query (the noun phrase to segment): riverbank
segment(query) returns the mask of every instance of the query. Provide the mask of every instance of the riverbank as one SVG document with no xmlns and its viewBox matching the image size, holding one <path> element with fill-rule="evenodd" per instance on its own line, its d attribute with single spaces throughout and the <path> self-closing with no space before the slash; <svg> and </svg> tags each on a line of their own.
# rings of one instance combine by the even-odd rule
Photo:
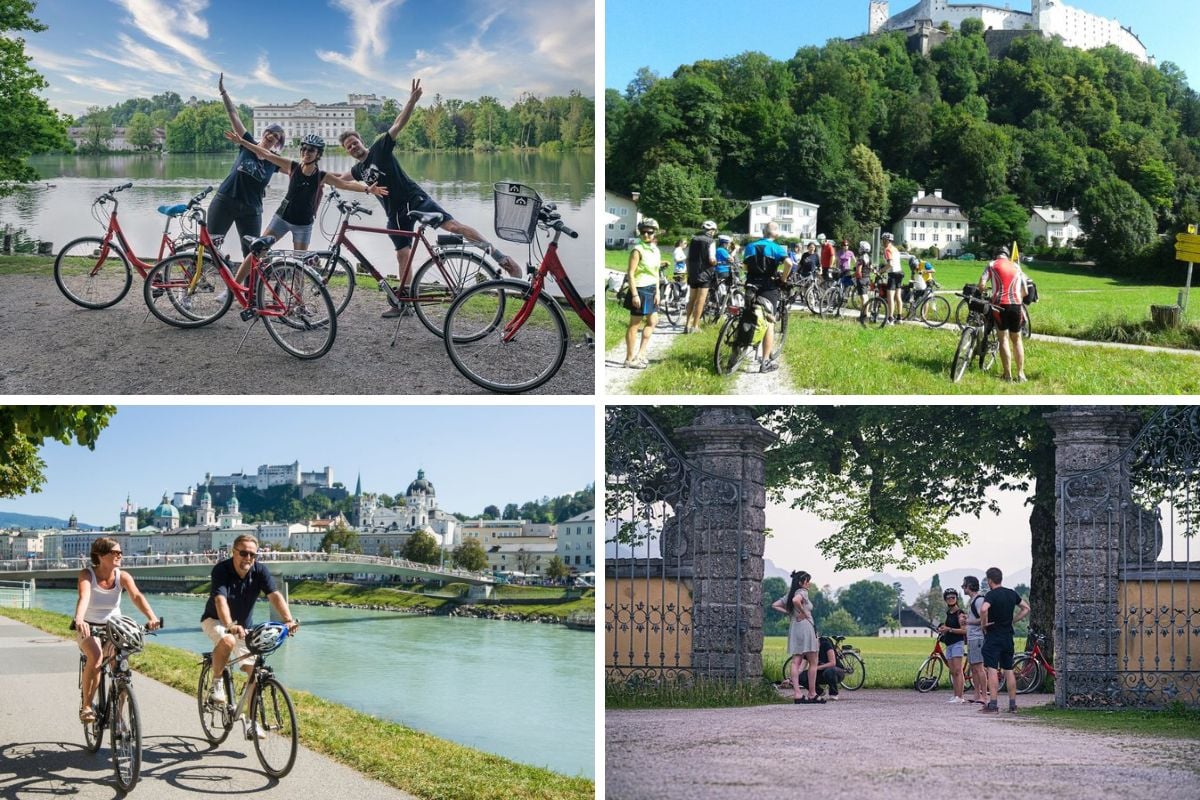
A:
<svg viewBox="0 0 1200 800">
<path fill-rule="evenodd" d="M 331 702 L 306 692 L 293 691 L 301 743 L 374 779 L 427 800 L 482 800 L 486 798 L 540 798 L 558 800 L 593 798 L 595 791 L 594 782 L 585 778 L 567 776 L 460 745 Z M 189 695 L 194 692 L 197 670 L 197 656 L 192 652 L 150 643 L 144 652 L 133 658 L 131 664 L 139 672 Z M 69 622 L 69 616 L 41 610 L 0 609 L 0 613 L 63 638 Z"/>
</svg>

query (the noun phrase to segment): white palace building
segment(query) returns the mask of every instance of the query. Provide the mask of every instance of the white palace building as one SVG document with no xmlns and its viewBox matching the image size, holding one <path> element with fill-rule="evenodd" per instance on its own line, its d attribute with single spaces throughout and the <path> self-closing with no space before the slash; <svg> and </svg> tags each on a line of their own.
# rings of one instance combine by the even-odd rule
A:
<svg viewBox="0 0 1200 800">
<path fill-rule="evenodd" d="M 890 3 L 885 0 L 870 0 L 868 33 L 892 31 L 915 32 L 926 20 L 936 27 L 945 22 L 957 30 L 963 21 L 970 18 L 981 19 L 985 30 L 1007 31 L 1036 30 L 1046 37 L 1059 36 L 1066 46 L 1085 50 L 1113 45 L 1144 62 L 1150 61 L 1145 45 L 1131 29 L 1123 26 L 1115 19 L 1109 19 L 1070 6 L 1057 0 L 1031 0 L 1029 12 L 1013 10 L 1006 6 L 971 3 L 957 3 L 946 0 L 921 0 L 914 5 L 894 15 L 889 15 Z"/>
</svg>

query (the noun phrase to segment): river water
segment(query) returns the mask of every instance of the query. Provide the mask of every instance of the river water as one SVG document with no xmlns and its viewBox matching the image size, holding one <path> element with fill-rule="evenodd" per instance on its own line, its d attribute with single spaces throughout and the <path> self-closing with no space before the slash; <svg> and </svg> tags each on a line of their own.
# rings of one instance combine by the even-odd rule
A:
<svg viewBox="0 0 1200 800">
<path fill-rule="evenodd" d="M 11 197 L 0 199 L 0 224 L 24 229 L 27 236 L 51 242 L 56 250 L 78 236 L 103 234 L 103 228 L 91 218 L 91 202 L 99 195 L 121 182 L 133 181 L 133 188 L 118 194 L 120 223 L 136 254 L 144 261 L 154 261 L 165 217 L 156 212 L 158 205 L 182 203 L 209 185 L 219 186 L 232 165 L 234 155 L 230 154 L 193 154 L 81 156 L 67 155 L 39 156 L 28 160 L 46 181 L 20 190 Z M 501 152 L 497 153 L 399 153 L 399 158 L 407 173 L 453 216 L 475 229 L 521 263 L 527 256 L 526 245 L 502 241 L 494 235 L 492 185 L 498 181 L 518 181 L 531 186 L 546 200 L 557 202 L 565 224 L 579 232 L 579 238 L 560 240 L 560 257 L 577 289 L 586 297 L 594 293 L 596 222 L 594 156 L 591 152 L 559 154 Z M 350 239 L 383 274 L 395 274 L 397 267 L 390 240 L 381 235 L 351 232 Z M 336 209 L 324 202 L 310 249 L 325 249 L 340 219 Z M 286 192 L 287 178 L 277 174 L 271 181 L 263 205 L 264 227 Z M 321 160 L 323 169 L 345 173 L 355 162 L 338 148 L 331 148 Z M 358 219 L 358 224 L 383 228 L 382 209 L 374 198 L 344 191 L 348 199 L 359 199 L 376 213 Z M 228 253 L 241 252 L 231 237 L 223 249 Z"/>
<path fill-rule="evenodd" d="M 594 736 L 595 680 L 593 635 L 556 625 L 426 616 L 297 605 L 293 611 L 303 624 L 297 636 L 269 658 L 285 685 L 467 746 L 573 776 L 594 777 Z M 148 594 L 155 611 L 168 625 L 153 641 L 198 653 L 212 649 L 210 641 L 200 629 L 203 598 Z M 37 590 L 35 607 L 73 615 L 76 595 L 73 590 Z M 255 621 L 267 621 L 270 607 L 262 600 L 256 608 Z M 122 610 L 140 620 L 141 616 L 126 597 Z"/>
</svg>

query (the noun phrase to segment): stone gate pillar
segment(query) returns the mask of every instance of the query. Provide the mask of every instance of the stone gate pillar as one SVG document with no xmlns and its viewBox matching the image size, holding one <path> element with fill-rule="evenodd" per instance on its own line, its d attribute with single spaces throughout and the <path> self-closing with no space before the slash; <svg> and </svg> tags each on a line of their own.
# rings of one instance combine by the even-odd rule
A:
<svg viewBox="0 0 1200 800">
<path fill-rule="evenodd" d="M 1104 693 L 1114 690 L 1117 684 L 1119 631 L 1117 621 L 1122 522 L 1129 506 L 1128 474 L 1118 459 L 1128 450 L 1141 419 L 1119 407 L 1078 406 L 1045 415 L 1055 434 L 1056 458 L 1056 620 L 1055 667 L 1059 674 L 1055 689 L 1058 706 L 1102 703 Z M 1070 476 L 1107 466 L 1109 468 L 1075 478 Z"/>
<path fill-rule="evenodd" d="M 692 424 L 676 431 L 693 466 L 718 478 L 697 475 L 694 480 L 701 484 L 693 490 L 697 508 L 693 517 L 694 567 L 694 624 L 692 661 L 696 674 L 718 679 L 759 680 L 762 675 L 762 593 L 765 514 L 765 449 L 776 437 L 756 422 L 748 407 L 717 406 L 701 410 Z"/>
</svg>

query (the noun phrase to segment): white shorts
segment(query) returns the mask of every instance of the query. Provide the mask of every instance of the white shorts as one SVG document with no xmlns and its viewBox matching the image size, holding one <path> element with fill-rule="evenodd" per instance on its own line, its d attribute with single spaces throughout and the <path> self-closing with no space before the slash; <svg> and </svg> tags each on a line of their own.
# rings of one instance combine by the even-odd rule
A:
<svg viewBox="0 0 1200 800">
<path fill-rule="evenodd" d="M 226 632 L 226 628 L 216 619 L 212 618 L 205 618 L 202 622 L 202 629 L 214 644 L 214 647 L 222 639 Z M 249 655 L 249 651 L 245 643 L 245 638 L 235 638 L 235 644 L 228 660 L 231 662 Z"/>
</svg>

